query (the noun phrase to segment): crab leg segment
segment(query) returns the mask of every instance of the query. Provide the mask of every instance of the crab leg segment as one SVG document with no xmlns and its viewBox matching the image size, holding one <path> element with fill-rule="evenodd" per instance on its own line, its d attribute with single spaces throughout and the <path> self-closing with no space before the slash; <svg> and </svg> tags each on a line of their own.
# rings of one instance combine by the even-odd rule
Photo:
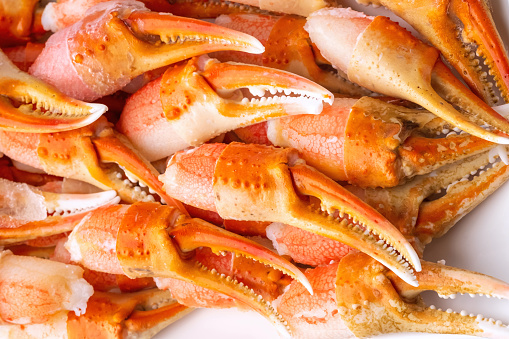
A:
<svg viewBox="0 0 509 339">
<path fill-rule="evenodd" d="M 93 103 L 87 103 L 68 97 L 42 81 L 18 69 L 0 49 L 0 129 L 22 132 L 54 132 L 79 128 L 89 124 L 98 119 L 107 109 L 105 105 Z"/>
<path fill-rule="evenodd" d="M 91 101 L 120 89 L 129 83 L 131 79 L 145 72 L 174 63 L 193 56 L 220 50 L 236 50 L 251 53 L 263 53 L 263 46 L 255 39 L 247 35 L 202 21 L 149 11 L 142 3 L 133 1 L 112 1 L 94 6 L 87 11 L 87 16 L 73 25 L 59 31 L 50 37 L 44 50 L 32 66 L 30 72 L 37 77 L 52 84 L 65 93 L 74 97 Z"/>
<path fill-rule="evenodd" d="M 227 63 L 220 63 L 203 55 L 167 70 L 162 77 L 137 92 L 128 100 L 117 126 L 149 160 L 157 160 L 190 146 L 197 146 L 220 134 L 242 126 L 290 114 L 317 114 L 322 111 L 323 102 L 332 103 L 332 94 L 320 86 L 304 78 L 287 72 L 254 65 Z"/>
<path fill-rule="evenodd" d="M 93 288 L 82 278 L 83 270 L 79 267 L 72 265 L 68 265 L 39 258 L 13 255 L 10 251 L 1 251 L 0 256 L 0 324 L 21 324 L 42 323 L 59 314 L 72 310 L 78 315 L 86 311 L 87 301 L 93 292 Z"/>
<path fill-rule="evenodd" d="M 294 149 L 279 149 L 263 146 L 232 143 L 227 146 L 221 154 L 217 162 L 214 175 L 213 187 L 215 198 L 215 206 L 221 217 L 229 219 L 279 222 L 292 225 L 341 242 L 365 252 L 382 262 L 395 271 L 406 281 L 413 284 L 412 268 L 420 270 L 419 261 L 416 253 L 400 233 L 389 222 L 370 207 L 329 178 L 302 162 Z"/>
<path fill-rule="evenodd" d="M 464 311 L 457 313 L 424 306 L 420 299 L 414 299 L 421 290 L 434 290 L 441 294 L 467 293 L 476 294 L 486 294 L 507 299 L 509 295 L 509 286 L 505 283 L 496 279 L 477 273 L 425 262 L 423 261 L 422 272 L 417 274 L 420 290 L 412 288 L 402 282 L 380 264 L 360 253 L 347 255 L 339 264 L 336 285 L 336 296 L 342 319 L 348 328 L 358 337 L 370 337 L 385 333 L 398 332 L 419 332 L 475 335 L 483 337 L 496 338 L 507 336 L 509 332 L 507 326 L 501 325 L 479 316 L 475 316 Z"/>
<path fill-rule="evenodd" d="M 118 206 L 98 212 L 77 227 L 70 236 L 67 247 L 71 253 L 71 259 L 93 269 L 119 274 L 124 273 L 131 278 L 140 277 L 165 277 L 178 279 L 227 295 L 264 315 L 274 323 L 283 333 L 287 332 L 287 328 L 273 308 L 249 288 L 231 278 L 218 274 L 214 267 L 208 268 L 195 261 L 195 249 L 209 245 L 213 252 L 229 251 L 266 264 L 273 269 L 278 270 L 295 278 L 306 286 L 310 286 L 301 272 L 296 268 L 270 251 L 253 242 L 208 224 L 202 220 L 189 218 L 179 212 L 175 208 L 154 203 L 138 203 L 131 206 Z M 111 244 L 116 244 L 114 250 Z"/>
<path fill-rule="evenodd" d="M 487 124 L 505 133 L 509 133 L 509 122 L 463 86 L 440 60 L 438 50 L 425 44 L 395 23 L 384 17 L 370 18 L 348 9 L 323 9 L 309 17 L 306 27 L 312 40 L 331 63 L 347 72 L 349 79 L 371 90 L 388 95 L 409 100 L 418 104 L 457 127 L 473 135 L 495 143 L 508 144 L 509 138 L 484 129 L 482 125 Z M 350 36 L 344 39 L 350 40 L 341 51 L 331 47 L 334 43 L 326 36 L 327 32 L 344 26 L 348 27 Z M 458 105 L 464 114 L 456 110 L 451 104 Z M 359 38 L 351 40 L 351 36 Z"/>
<path fill-rule="evenodd" d="M 509 60 L 502 41 L 498 33 L 492 18 L 488 2 L 484 0 L 444 0 L 438 1 L 422 0 L 410 2 L 406 1 L 380 0 L 369 2 L 383 5 L 404 19 L 409 23 L 437 48 L 441 51 L 445 58 L 452 64 L 474 92 L 481 97 L 490 105 L 497 103 L 498 98 L 492 87 L 489 77 L 491 76 L 495 84 L 499 89 L 505 101 L 509 101 Z M 484 63 L 487 69 L 482 68 Z"/>
</svg>

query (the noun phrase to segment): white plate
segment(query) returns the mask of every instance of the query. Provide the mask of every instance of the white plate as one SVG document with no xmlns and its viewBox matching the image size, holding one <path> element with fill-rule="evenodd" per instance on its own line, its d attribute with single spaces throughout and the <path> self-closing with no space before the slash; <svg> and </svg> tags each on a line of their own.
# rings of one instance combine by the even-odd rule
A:
<svg viewBox="0 0 509 339">
<path fill-rule="evenodd" d="M 447 265 L 468 269 L 487 274 L 509 282 L 509 184 L 506 184 L 457 224 L 443 238 L 434 240 L 425 250 L 425 259 L 431 261 L 445 259 Z M 259 314 L 252 312 L 242 312 L 235 309 L 218 310 L 212 309 L 199 309 L 167 328 L 156 337 L 157 339 L 180 338 L 193 338 L 226 339 L 253 338 L 275 339 L 279 337 L 272 325 Z M 465 310 L 470 313 L 480 313 L 509 324 L 509 301 L 479 297 L 473 299 L 468 296 L 460 296 L 454 300 L 445 300 L 438 298 L 433 292 L 427 292 L 424 297 L 428 305 L 433 304 L 444 309 L 451 308 L 456 311 Z M 506 45 L 509 39 L 509 2 L 504 0 L 492 0 L 495 20 Z M 469 336 L 418 334 L 401 334 L 380 336 L 376 338 L 401 338 L 446 339 L 475 338 Z M 384 9 L 360 6 L 353 1 L 345 1 L 355 9 L 364 11 L 371 15 L 389 15 Z"/>
</svg>

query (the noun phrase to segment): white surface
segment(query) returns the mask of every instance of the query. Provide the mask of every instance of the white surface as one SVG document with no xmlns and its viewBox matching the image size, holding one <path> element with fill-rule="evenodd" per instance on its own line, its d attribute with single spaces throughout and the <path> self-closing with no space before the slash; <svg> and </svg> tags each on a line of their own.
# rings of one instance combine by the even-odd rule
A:
<svg viewBox="0 0 509 339">
<path fill-rule="evenodd" d="M 462 220 L 448 233 L 443 238 L 434 240 L 425 250 L 425 259 L 431 261 L 445 259 L 447 265 L 468 269 L 487 274 L 509 282 L 509 184 L 506 184 Z M 244 338 L 254 338 L 275 339 L 280 337 L 268 321 L 254 312 L 243 312 L 233 309 L 221 310 L 201 309 L 194 312 L 172 325 L 159 334 L 155 339 L 182 338 L 235 339 Z M 454 300 L 445 300 L 438 298 L 433 292 L 427 292 L 424 297 L 428 305 L 433 304 L 444 309 L 451 308 L 456 311 L 465 310 L 470 313 L 480 313 L 509 324 L 509 301 L 479 297 L 473 299 L 468 296 L 459 296 Z M 492 0 L 495 18 L 504 42 L 509 40 L 509 2 L 505 0 Z M 404 333 L 395 335 L 387 335 L 376 337 L 385 339 L 394 338 L 452 339 L 473 338 L 469 336 L 416 334 Z M 371 15 L 386 14 L 384 10 L 361 6 L 352 1 L 344 1 L 357 10 L 363 10 Z"/>
</svg>

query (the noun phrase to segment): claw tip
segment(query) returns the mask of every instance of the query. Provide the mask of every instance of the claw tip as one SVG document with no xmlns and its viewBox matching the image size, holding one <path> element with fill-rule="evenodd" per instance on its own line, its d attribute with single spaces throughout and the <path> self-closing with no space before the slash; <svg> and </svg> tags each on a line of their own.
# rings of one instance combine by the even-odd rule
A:
<svg viewBox="0 0 509 339">
<path fill-rule="evenodd" d="M 405 244 L 406 249 L 410 256 L 411 263 L 412 263 L 416 272 L 420 272 L 422 269 L 420 259 L 415 250 L 411 245 L 407 244 Z"/>
<path fill-rule="evenodd" d="M 265 52 L 265 48 L 261 42 L 258 39 L 254 38 L 252 39 L 254 40 L 252 44 L 253 49 L 252 49 L 251 53 L 256 54 L 261 54 Z"/>
<path fill-rule="evenodd" d="M 105 105 L 96 103 L 89 103 L 86 105 L 90 106 L 90 114 L 94 115 L 96 114 L 101 115 L 107 111 L 108 109 L 109 108 Z"/>
</svg>

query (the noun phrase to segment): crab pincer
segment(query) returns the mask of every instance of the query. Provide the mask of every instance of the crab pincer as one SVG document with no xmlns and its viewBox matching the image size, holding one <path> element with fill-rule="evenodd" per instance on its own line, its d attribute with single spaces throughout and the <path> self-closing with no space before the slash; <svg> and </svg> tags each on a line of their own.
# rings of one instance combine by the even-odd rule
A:
<svg viewBox="0 0 509 339">
<path fill-rule="evenodd" d="M 338 265 L 336 285 L 336 295 L 339 308 L 346 311 L 341 317 L 348 327 L 357 337 L 366 337 L 384 333 L 398 332 L 402 331 L 416 332 L 466 334 L 492 338 L 506 336 L 509 332 L 508 327 L 498 322 L 464 311 L 454 312 L 450 309 L 445 311 L 432 306 L 428 307 L 422 304 L 419 295 L 422 291 L 430 290 L 444 296 L 454 295 L 458 293 L 468 293 L 472 295 L 485 295 L 496 298 L 509 299 L 509 285 L 502 281 L 479 273 L 424 261 L 422 261 L 422 271 L 416 274 L 419 285 L 418 289 L 410 286 L 401 280 L 382 266 L 361 253 L 356 253 L 346 257 Z M 363 275 L 359 274 L 360 270 L 367 267 L 369 272 Z M 361 318 L 367 322 L 361 325 L 357 321 Z M 363 326 L 367 323 L 375 326 Z"/>
<path fill-rule="evenodd" d="M 157 178 L 158 172 L 131 144 L 127 138 L 112 128 L 111 124 L 103 117 L 92 124 L 75 130 L 55 133 L 21 133 L 0 131 L 0 150 L 12 159 L 50 174 L 62 177 L 84 181 L 104 190 L 115 190 L 123 201 L 127 202 L 144 201 L 154 201 L 156 193 L 162 201 L 178 206 L 181 211 L 185 211 L 182 205 L 166 194 Z"/>
<path fill-rule="evenodd" d="M 159 79 L 155 80 L 139 90 L 129 98 L 116 127 L 131 140 L 136 148 L 150 161 L 161 159 L 190 146 L 198 146 L 218 135 L 243 126 L 278 117 L 297 114 L 320 114 L 324 103 L 332 104 L 333 94 L 309 80 L 291 73 L 261 66 L 235 63 L 221 63 L 204 55 L 171 67 Z"/>
<path fill-rule="evenodd" d="M 233 143 L 228 145 L 220 144 L 206 144 L 192 150 L 176 153 L 168 164 L 166 172 L 160 177 L 168 194 L 190 205 L 207 210 L 216 211 L 222 218 L 240 220 L 279 222 L 291 225 L 343 243 L 367 253 L 386 265 L 410 284 L 415 284 L 413 277 L 413 270 L 420 270 L 420 260 L 412 247 L 393 225 L 377 212 L 331 179 L 306 164 L 299 156 L 296 150 L 255 145 Z"/>
<path fill-rule="evenodd" d="M 87 194 L 67 194 L 45 191 L 23 183 L 16 183 L 0 178 L 0 245 L 18 243 L 40 237 L 46 237 L 71 231 L 76 224 L 80 222 L 86 213 L 101 206 L 116 204 L 121 200 L 113 190 Z"/>
<path fill-rule="evenodd" d="M 509 133 L 509 122 L 475 95 L 456 78 L 440 59 L 439 51 L 417 39 L 408 31 L 385 17 L 369 17 L 349 9 L 333 8 L 319 10 L 308 17 L 306 26 L 311 38 L 322 54 L 331 64 L 347 73 L 350 80 L 373 91 L 415 102 L 455 126 L 473 135 L 495 143 L 508 144 L 509 139 L 505 134 Z M 335 28 L 344 33 L 332 40 L 331 35 L 326 33 Z M 484 124 L 495 130 L 483 129 Z M 459 112 L 454 106 L 459 107 Z"/>
<path fill-rule="evenodd" d="M 94 103 L 87 103 L 71 98 L 40 80 L 18 69 L 0 49 L 0 129 L 21 132 L 55 132 L 76 129 L 87 125 L 98 119 L 108 109 L 105 105 Z"/>
<path fill-rule="evenodd" d="M 336 98 L 333 104 L 324 108 L 322 114 L 314 116 L 305 115 L 286 117 L 261 124 L 249 126 L 235 130 L 235 135 L 245 142 L 296 148 L 306 162 L 333 179 L 362 187 L 391 187 L 403 184 L 415 176 L 429 173 L 443 166 L 494 148 L 497 144 L 463 133 L 456 133 L 455 127 L 432 114 L 421 109 L 409 108 L 392 104 L 376 98 L 362 97 L 361 99 L 347 98 Z"/>
<path fill-rule="evenodd" d="M 166 13 L 150 12 L 142 3 L 134 1 L 111 1 L 91 7 L 83 19 L 64 29 L 60 30 L 49 38 L 44 49 L 30 69 L 31 74 L 51 84 L 68 95 L 80 99 L 91 101 L 119 90 L 129 83 L 132 79 L 146 72 L 198 55 L 220 50 L 238 50 L 253 53 L 261 53 L 264 47 L 255 39 L 247 35 L 203 21 L 176 16 Z"/>
<path fill-rule="evenodd" d="M 205 247 L 210 248 L 214 253 L 231 252 L 268 265 L 269 270 L 282 271 L 308 288 L 309 284 L 300 270 L 285 260 L 258 244 L 199 219 L 192 219 L 179 212 L 176 208 L 155 203 L 137 203 L 130 206 L 123 205 L 108 207 L 92 212 L 88 218 L 73 230 L 66 245 L 72 260 L 92 269 L 109 273 L 124 274 L 131 278 L 142 277 L 175 278 L 229 296 L 241 304 L 257 311 L 274 323 L 282 333 L 287 333 L 288 329 L 286 325 L 267 300 L 256 293 L 249 287 L 229 276 L 220 273 L 213 267 L 206 267 L 196 259 L 196 250 Z"/>
<path fill-rule="evenodd" d="M 507 156 L 506 146 L 499 146 L 443 166 L 428 174 L 417 176 L 403 185 L 390 188 L 368 188 L 364 189 L 354 186 L 347 187 L 350 191 L 375 208 L 388 219 L 411 241 L 418 252 L 422 252 L 425 246 L 435 238 L 443 235 L 462 218 L 509 179 L 509 167 L 503 163 L 502 159 Z"/>
<path fill-rule="evenodd" d="M 422 261 L 422 271 L 415 274 L 420 286 L 415 288 L 402 281 L 385 267 L 362 253 L 352 253 L 343 258 L 340 262 L 305 271 L 315 293 L 311 296 L 299 284 L 291 284 L 287 292 L 281 297 L 278 310 L 293 330 L 296 338 L 308 338 L 312 332 L 314 338 L 370 338 L 387 333 L 410 332 L 461 334 L 492 338 L 506 337 L 509 330 L 507 326 L 498 321 L 465 311 L 455 312 L 451 309 L 444 311 L 432 305 L 426 306 L 419 294 L 424 291 L 434 291 L 443 296 L 449 296 L 459 293 L 467 293 L 472 296 L 483 295 L 509 300 L 509 285 L 497 279 L 479 273 L 424 261 Z"/>
<path fill-rule="evenodd" d="M 406 21 L 436 47 L 440 50 L 445 59 L 454 67 L 473 91 L 491 106 L 495 104 L 500 100 L 494 88 L 497 87 L 505 101 L 509 103 L 509 59 L 504 48 L 504 44 L 497 30 L 491 14 L 489 2 L 482 0 L 469 0 L 439 1 L 422 0 L 416 1 L 368 0 L 369 3 L 385 6 Z M 367 2 L 363 0 L 357 2 Z"/>
</svg>

